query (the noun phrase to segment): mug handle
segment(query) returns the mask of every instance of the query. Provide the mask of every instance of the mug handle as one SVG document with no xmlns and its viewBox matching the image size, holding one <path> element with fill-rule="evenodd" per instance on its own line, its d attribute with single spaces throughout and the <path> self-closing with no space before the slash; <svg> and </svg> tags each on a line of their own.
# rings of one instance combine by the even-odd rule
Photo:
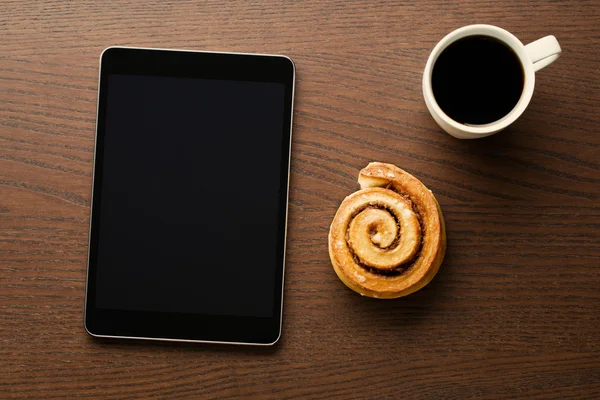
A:
<svg viewBox="0 0 600 400">
<path fill-rule="evenodd" d="M 534 72 L 536 72 L 551 64 L 559 58 L 561 52 L 561 48 L 555 36 L 550 35 L 532 42 L 525 46 L 526 51 L 533 63 Z"/>
</svg>

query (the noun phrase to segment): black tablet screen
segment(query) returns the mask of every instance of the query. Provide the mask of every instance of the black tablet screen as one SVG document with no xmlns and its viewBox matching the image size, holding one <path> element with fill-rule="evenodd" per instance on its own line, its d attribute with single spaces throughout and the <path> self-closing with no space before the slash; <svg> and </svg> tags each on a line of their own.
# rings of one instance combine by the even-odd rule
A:
<svg viewBox="0 0 600 400">
<path fill-rule="evenodd" d="M 277 255 L 279 204 L 281 185 L 282 130 L 284 122 L 284 100 L 285 88 L 283 83 L 196 79 L 132 75 L 110 74 L 108 78 L 99 221 L 98 226 L 96 308 L 177 313 L 269 317 L 280 311 L 274 309 L 274 272 L 280 262 Z"/>
</svg>

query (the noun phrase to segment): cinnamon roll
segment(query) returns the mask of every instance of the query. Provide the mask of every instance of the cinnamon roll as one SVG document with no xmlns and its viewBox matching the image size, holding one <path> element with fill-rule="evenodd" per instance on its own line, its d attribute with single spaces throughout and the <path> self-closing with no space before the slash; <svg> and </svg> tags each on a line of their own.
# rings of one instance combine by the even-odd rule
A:
<svg viewBox="0 0 600 400">
<path fill-rule="evenodd" d="M 362 189 L 345 198 L 341 204 L 330 227 L 329 238 L 329 253 L 334 269 L 338 276 L 348 287 L 362 295 L 377 298 L 396 298 L 415 292 L 428 284 L 437 272 L 445 255 L 446 241 L 444 220 L 439 204 L 431 192 L 417 179 L 405 171 L 391 164 L 372 162 L 360 172 L 358 181 Z"/>
</svg>

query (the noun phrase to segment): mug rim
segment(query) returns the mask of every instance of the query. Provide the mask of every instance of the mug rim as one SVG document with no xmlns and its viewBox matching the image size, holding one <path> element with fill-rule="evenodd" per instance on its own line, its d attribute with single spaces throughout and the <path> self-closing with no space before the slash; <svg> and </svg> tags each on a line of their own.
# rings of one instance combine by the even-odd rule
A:
<svg viewBox="0 0 600 400">
<path fill-rule="evenodd" d="M 476 136 L 486 136 L 506 128 L 522 115 L 532 98 L 535 84 L 535 74 L 532 63 L 521 41 L 511 33 L 497 26 L 481 24 L 463 26 L 451 32 L 439 41 L 430 54 L 423 75 L 423 89 L 427 104 L 438 117 L 456 130 Z M 433 68 L 440 54 L 451 44 L 462 38 L 477 35 L 490 36 L 501 41 L 515 52 L 521 63 L 524 74 L 524 82 L 521 96 L 512 110 L 500 119 L 484 125 L 468 125 L 457 122 L 447 115 L 438 104 L 433 93 L 431 81 Z"/>
</svg>

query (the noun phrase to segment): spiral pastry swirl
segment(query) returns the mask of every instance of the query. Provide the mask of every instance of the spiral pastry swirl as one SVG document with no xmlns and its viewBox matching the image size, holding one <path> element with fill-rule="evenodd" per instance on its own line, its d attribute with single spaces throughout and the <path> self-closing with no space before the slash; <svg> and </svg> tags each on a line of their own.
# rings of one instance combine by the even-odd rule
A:
<svg viewBox="0 0 600 400">
<path fill-rule="evenodd" d="M 336 213 L 329 232 L 329 254 L 335 271 L 340 279 L 350 288 L 363 295 L 376 298 L 396 298 L 415 292 L 429 283 L 438 270 L 445 254 L 446 244 L 444 220 L 439 204 L 431 192 L 416 178 L 394 165 L 374 162 L 359 172 L 360 190 L 346 197 Z"/>
</svg>

